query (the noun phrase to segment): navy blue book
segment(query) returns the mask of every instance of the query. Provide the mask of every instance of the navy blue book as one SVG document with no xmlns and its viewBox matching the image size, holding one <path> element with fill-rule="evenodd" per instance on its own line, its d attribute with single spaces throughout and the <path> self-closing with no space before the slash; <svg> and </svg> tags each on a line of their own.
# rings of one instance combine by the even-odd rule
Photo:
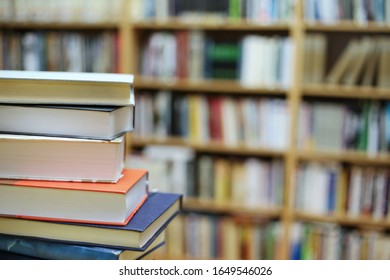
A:
<svg viewBox="0 0 390 280">
<path fill-rule="evenodd" d="M 144 251 L 159 235 L 166 227 L 173 218 L 180 212 L 182 205 L 182 194 L 154 192 L 156 193 L 150 193 L 149 197 L 125 226 L 118 226 L 95 224 L 71 223 L 48 221 L 42 221 L 8 217 L 0 217 L 0 234 L 3 234 L 50 240 L 82 245 L 90 245 L 104 247 Z"/>
<path fill-rule="evenodd" d="M 163 231 L 150 245 L 145 251 L 133 250 L 124 250 L 113 248 L 90 246 L 84 246 L 75 244 L 65 243 L 47 240 L 9 235 L 4 235 L 0 234 L 0 257 L 3 259 L 31 259 L 58 260 L 132 260 L 141 259 L 153 252 L 165 244 L 165 232 Z"/>
<path fill-rule="evenodd" d="M 38 258 L 24 255 L 12 253 L 7 251 L 0 251 L 0 260 L 43 260 L 40 258 Z"/>
</svg>

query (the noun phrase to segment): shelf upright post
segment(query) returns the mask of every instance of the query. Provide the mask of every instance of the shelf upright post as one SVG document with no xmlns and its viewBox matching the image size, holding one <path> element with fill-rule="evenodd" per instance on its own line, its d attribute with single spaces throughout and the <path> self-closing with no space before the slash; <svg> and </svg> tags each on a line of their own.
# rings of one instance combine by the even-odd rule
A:
<svg viewBox="0 0 390 280">
<path fill-rule="evenodd" d="M 281 256 L 285 259 L 290 259 L 290 247 L 292 232 L 292 228 L 294 221 L 294 192 L 296 181 L 296 171 L 298 166 L 297 147 L 298 116 L 301 99 L 303 64 L 304 21 L 303 16 L 303 0 L 295 0 L 294 17 L 293 21 L 290 25 L 290 36 L 294 46 L 293 56 L 292 83 L 287 95 L 290 118 L 289 145 L 285 158 L 285 181 L 284 204 L 281 217 L 281 221 L 283 226 L 283 242 Z"/>
</svg>

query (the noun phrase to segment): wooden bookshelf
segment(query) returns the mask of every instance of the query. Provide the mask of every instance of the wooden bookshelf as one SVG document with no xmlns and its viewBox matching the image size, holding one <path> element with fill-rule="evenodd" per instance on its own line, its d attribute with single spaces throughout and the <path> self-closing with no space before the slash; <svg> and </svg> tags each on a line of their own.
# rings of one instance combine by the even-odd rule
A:
<svg viewBox="0 0 390 280">
<path fill-rule="evenodd" d="M 174 137 L 170 137 L 166 139 L 138 138 L 134 136 L 131 139 L 131 146 L 134 148 L 141 148 L 148 145 L 168 145 L 183 146 L 193 148 L 196 152 L 205 153 L 221 154 L 230 155 L 256 156 L 277 157 L 283 157 L 287 154 L 285 151 L 266 149 L 268 148 L 252 148 L 244 146 L 227 146 L 223 144 L 214 142 L 206 143 L 195 143 L 182 138 Z"/>
<path fill-rule="evenodd" d="M 288 95 L 288 90 L 280 88 L 249 87 L 242 86 L 238 81 L 226 80 L 200 80 L 194 81 L 187 79 L 160 79 L 138 76 L 135 80 L 135 87 L 139 90 L 168 90 L 190 92 L 197 92 L 216 93 L 218 94 L 225 93 L 241 95 L 249 95 L 247 94 L 255 95 L 284 96 Z"/>
<path fill-rule="evenodd" d="M 355 227 L 389 228 L 389 221 L 374 221 L 363 217 L 354 218 L 339 216 L 322 216 L 294 211 L 294 182 L 297 168 L 301 162 L 338 162 L 350 164 L 375 166 L 381 168 L 390 166 L 390 156 L 386 154 L 372 155 L 356 151 L 329 152 L 325 151 L 302 151 L 297 148 L 298 118 L 300 104 L 307 98 L 312 99 L 330 99 L 348 101 L 362 100 L 385 101 L 390 101 L 390 90 L 376 87 L 348 86 L 319 84 L 309 85 L 303 84 L 303 75 L 304 43 L 306 35 L 310 33 L 341 34 L 348 34 L 353 36 L 368 35 L 390 35 L 390 27 L 370 22 L 364 25 L 344 21 L 334 25 L 306 23 L 303 15 L 304 7 L 304 1 L 298 0 L 294 12 L 294 19 L 291 24 L 280 24 L 262 25 L 240 20 L 235 21 L 225 20 L 210 22 L 186 22 L 177 18 L 170 18 L 166 20 L 146 20 L 130 22 L 129 27 L 131 34 L 136 34 L 132 49 L 139 48 L 139 41 L 144 34 L 159 31 L 202 30 L 211 34 L 251 34 L 288 34 L 294 43 L 294 55 L 293 76 L 291 85 L 288 89 L 270 88 L 243 88 L 238 81 L 204 80 L 193 81 L 184 79 L 160 79 L 137 76 L 135 82 L 135 88 L 141 91 L 153 91 L 168 90 L 187 93 L 207 95 L 215 94 L 228 96 L 255 95 L 283 98 L 287 101 L 290 115 L 290 127 L 289 144 L 285 151 L 276 151 L 264 148 L 232 147 L 225 146 L 218 143 L 193 143 L 185 139 L 171 138 L 164 139 L 142 138 L 133 136 L 130 144 L 132 148 L 138 149 L 151 144 L 168 145 L 178 145 L 192 148 L 197 153 L 221 154 L 228 156 L 236 155 L 262 157 L 283 157 L 285 168 L 284 205 L 281 209 L 248 208 L 242 205 L 232 205 L 228 202 L 223 204 L 212 201 L 203 201 L 196 198 L 189 198 L 185 200 L 184 207 L 188 210 L 216 213 L 226 212 L 232 215 L 237 213 L 249 215 L 256 215 L 279 219 L 284 227 L 284 235 L 282 249 L 284 258 L 288 259 L 290 255 L 290 245 L 291 229 L 294 222 L 300 221 L 333 223 Z M 131 61 L 130 68 L 138 71 L 139 62 Z"/>
<path fill-rule="evenodd" d="M 318 97 L 329 98 L 352 99 L 378 100 L 390 100 L 390 90 L 382 88 L 374 87 L 353 86 L 331 85 L 313 85 L 311 86 L 304 86 L 302 90 L 302 95 L 305 97 Z"/>
<path fill-rule="evenodd" d="M 0 23 L 0 30 L 35 31 L 41 30 L 54 31 L 66 30 L 85 31 L 117 30 L 120 38 L 120 72 L 135 74 L 135 92 L 147 91 L 149 92 L 166 90 L 174 91 L 178 94 L 185 93 L 208 95 L 239 96 L 261 96 L 285 99 L 288 105 L 290 117 L 289 122 L 290 130 L 288 146 L 282 151 L 263 148 L 240 146 L 227 146 L 220 143 L 195 143 L 182 138 L 169 137 L 163 140 L 151 137 L 142 138 L 132 135 L 128 137 L 128 151 L 139 149 L 151 144 L 166 145 L 175 145 L 192 148 L 197 154 L 216 154 L 228 157 L 233 156 L 268 158 L 282 158 L 285 167 L 284 204 L 280 209 L 255 207 L 201 200 L 197 198 L 188 198 L 184 200 L 184 208 L 189 211 L 200 211 L 214 213 L 227 213 L 233 216 L 237 214 L 279 220 L 284 227 L 282 247 L 283 259 L 290 259 L 290 242 L 292 225 L 298 221 L 332 223 L 360 228 L 370 227 L 389 230 L 390 224 L 388 220 L 375 221 L 364 217 L 353 218 L 342 216 L 324 216 L 301 212 L 294 210 L 294 182 L 297 168 L 301 162 L 338 162 L 353 165 L 364 165 L 382 168 L 390 168 L 390 154 L 369 155 L 366 153 L 354 151 L 329 152 L 323 151 L 302 151 L 297 148 L 297 140 L 300 104 L 307 98 L 316 100 L 333 99 L 347 101 L 365 100 L 376 101 L 390 101 L 390 90 L 376 87 L 349 86 L 320 84 L 310 85 L 303 84 L 304 41 L 308 34 L 321 33 L 326 35 L 349 36 L 390 36 L 390 26 L 370 22 L 364 25 L 351 22 L 341 22 L 331 25 L 304 22 L 304 0 L 297 0 L 292 23 L 259 24 L 243 20 L 187 21 L 176 18 L 165 20 L 137 20 L 131 18 L 131 0 L 123 0 L 122 16 L 117 23 L 88 23 L 76 22 L 68 23 L 56 22 L 52 23 L 22 22 L 14 22 Z M 244 34 L 256 34 L 289 36 L 294 44 L 294 63 L 291 70 L 293 74 L 291 86 L 286 88 L 243 87 L 238 80 L 196 80 L 172 78 L 168 79 L 157 79 L 140 75 L 140 58 L 141 50 L 147 34 L 159 31 L 177 32 L 182 30 L 202 30 L 213 36 L 232 37 L 237 38 Z"/>
</svg>

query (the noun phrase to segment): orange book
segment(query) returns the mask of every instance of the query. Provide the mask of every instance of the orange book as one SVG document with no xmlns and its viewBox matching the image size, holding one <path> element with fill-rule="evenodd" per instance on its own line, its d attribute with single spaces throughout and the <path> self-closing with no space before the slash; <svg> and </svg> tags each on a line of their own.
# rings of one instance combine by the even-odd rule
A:
<svg viewBox="0 0 390 280">
<path fill-rule="evenodd" d="M 148 196 L 148 171 L 141 169 L 124 169 L 122 177 L 115 183 L 70 182 L 54 181 L 22 180 L 0 180 L 0 215 L 7 215 L 20 218 L 52 221 L 73 222 L 92 223 L 114 225 L 126 225 L 131 218 L 146 200 Z"/>
</svg>

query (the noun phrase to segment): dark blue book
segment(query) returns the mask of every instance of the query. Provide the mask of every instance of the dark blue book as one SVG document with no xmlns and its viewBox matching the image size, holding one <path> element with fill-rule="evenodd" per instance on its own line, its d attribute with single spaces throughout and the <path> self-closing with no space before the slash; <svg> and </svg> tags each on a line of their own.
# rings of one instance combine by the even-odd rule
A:
<svg viewBox="0 0 390 280">
<path fill-rule="evenodd" d="M 153 252 L 165 244 L 165 235 L 163 231 L 150 245 L 145 251 L 133 250 L 129 250 L 92 246 L 85 246 L 74 244 L 57 242 L 55 241 L 9 235 L 0 234 L 0 257 L 4 259 L 26 259 L 32 258 L 33 259 L 58 260 L 132 260 L 141 259 Z"/>
<path fill-rule="evenodd" d="M 41 258 L 37 258 L 29 256 L 18 254 L 13 253 L 6 251 L 0 251 L 0 260 L 42 260 Z"/>
<path fill-rule="evenodd" d="M 162 193 L 150 193 L 148 198 L 129 222 L 124 226 L 118 226 L 95 224 L 71 223 L 33 220 L 18 218 L 4 217 L 0 217 L 0 234 L 14 235 L 40 239 L 58 241 L 66 243 L 123 249 L 144 251 L 159 235 L 166 227 L 173 218 L 180 212 L 182 205 L 182 194 Z"/>
</svg>

